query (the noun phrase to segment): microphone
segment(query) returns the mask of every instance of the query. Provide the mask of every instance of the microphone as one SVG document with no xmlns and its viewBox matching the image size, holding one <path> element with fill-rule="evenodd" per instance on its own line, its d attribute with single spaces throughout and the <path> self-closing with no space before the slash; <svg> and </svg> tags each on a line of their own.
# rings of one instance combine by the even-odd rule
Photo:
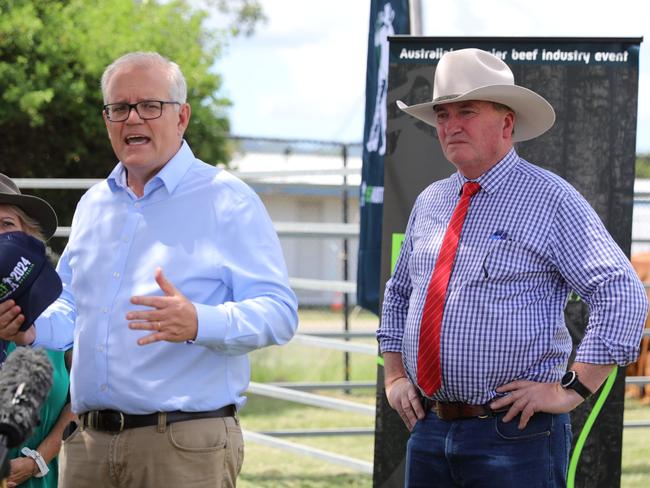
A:
<svg viewBox="0 0 650 488">
<path fill-rule="evenodd" d="M 17 447 L 29 438 L 40 419 L 40 409 L 52 386 L 52 367 L 48 357 L 44 351 L 27 347 L 18 347 L 7 359 L 0 370 L 0 479 L 5 479 L 9 472 L 9 464 L 7 458 L 8 448 Z"/>
</svg>

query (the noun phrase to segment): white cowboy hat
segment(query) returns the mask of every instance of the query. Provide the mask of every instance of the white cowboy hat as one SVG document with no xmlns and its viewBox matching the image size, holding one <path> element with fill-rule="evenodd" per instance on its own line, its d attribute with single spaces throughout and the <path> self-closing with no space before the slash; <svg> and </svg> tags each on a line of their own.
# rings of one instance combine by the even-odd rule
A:
<svg viewBox="0 0 650 488">
<path fill-rule="evenodd" d="M 436 127 L 436 117 L 433 109 L 436 105 L 471 100 L 498 102 L 511 108 L 516 114 L 513 142 L 523 141 L 535 138 L 551 128 L 555 120 L 555 113 L 549 102 L 536 93 L 528 89 L 514 84 L 514 76 L 510 68 L 499 58 L 485 51 L 473 48 L 447 52 L 441 57 L 434 74 L 433 101 L 409 106 L 398 100 L 397 104 L 400 109 L 432 126 Z"/>
</svg>

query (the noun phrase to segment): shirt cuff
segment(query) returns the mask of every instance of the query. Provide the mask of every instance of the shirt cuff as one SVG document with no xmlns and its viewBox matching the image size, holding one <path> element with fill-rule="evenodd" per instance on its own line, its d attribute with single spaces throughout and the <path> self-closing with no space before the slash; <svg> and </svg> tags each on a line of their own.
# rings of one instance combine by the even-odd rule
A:
<svg viewBox="0 0 650 488">
<path fill-rule="evenodd" d="M 382 354 L 386 352 L 394 352 L 401 353 L 403 352 L 402 347 L 402 340 L 395 340 L 381 339 L 379 342 L 379 349 Z"/>
<path fill-rule="evenodd" d="M 616 364 L 622 367 L 630 363 L 635 361 L 638 352 L 638 348 L 633 347 L 627 347 L 621 344 L 609 343 L 605 340 L 594 333 L 585 335 L 578 347 L 574 361 L 595 364 Z"/>
<path fill-rule="evenodd" d="M 226 335 L 228 319 L 226 308 L 222 305 L 207 305 L 194 303 L 197 313 L 197 335 L 195 340 L 187 342 L 214 347 L 223 347 Z"/>
<path fill-rule="evenodd" d="M 29 346 L 35 347 L 42 346 L 43 344 L 47 345 L 53 343 L 53 333 L 51 325 L 49 319 L 43 318 L 37 318 L 33 325 L 34 325 L 35 329 L 35 341 Z"/>
</svg>

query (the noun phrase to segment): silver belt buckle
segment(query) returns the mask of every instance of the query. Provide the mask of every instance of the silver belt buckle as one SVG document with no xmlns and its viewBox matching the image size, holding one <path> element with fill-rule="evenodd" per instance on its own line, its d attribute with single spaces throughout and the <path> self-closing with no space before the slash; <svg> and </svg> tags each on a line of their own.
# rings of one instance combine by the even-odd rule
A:
<svg viewBox="0 0 650 488">
<path fill-rule="evenodd" d="M 479 419 L 486 419 L 491 417 L 494 416 L 494 413 L 490 407 L 489 402 L 483 406 L 486 409 L 487 413 L 478 416 Z"/>
<path fill-rule="evenodd" d="M 93 429 L 97 429 L 97 411 L 90 411 L 86 414 L 87 418 L 87 426 L 93 428 Z"/>
<path fill-rule="evenodd" d="M 124 430 L 125 422 L 124 416 L 122 412 L 120 412 L 122 411 L 118 412 L 120 417 L 120 427 L 118 431 L 118 432 L 122 432 Z"/>
</svg>

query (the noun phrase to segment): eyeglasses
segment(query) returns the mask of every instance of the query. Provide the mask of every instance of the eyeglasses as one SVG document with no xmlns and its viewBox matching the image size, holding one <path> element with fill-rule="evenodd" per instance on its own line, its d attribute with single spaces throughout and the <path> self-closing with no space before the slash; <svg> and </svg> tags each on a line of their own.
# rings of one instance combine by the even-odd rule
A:
<svg viewBox="0 0 650 488">
<path fill-rule="evenodd" d="M 109 121 L 114 122 L 119 122 L 127 120 L 130 115 L 132 109 L 135 109 L 139 117 L 144 120 L 151 120 L 161 117 L 162 113 L 163 104 L 173 104 L 180 105 L 180 102 L 172 101 L 148 100 L 144 100 L 134 104 L 124 103 L 115 103 L 104 105 L 103 109 Z"/>
</svg>

